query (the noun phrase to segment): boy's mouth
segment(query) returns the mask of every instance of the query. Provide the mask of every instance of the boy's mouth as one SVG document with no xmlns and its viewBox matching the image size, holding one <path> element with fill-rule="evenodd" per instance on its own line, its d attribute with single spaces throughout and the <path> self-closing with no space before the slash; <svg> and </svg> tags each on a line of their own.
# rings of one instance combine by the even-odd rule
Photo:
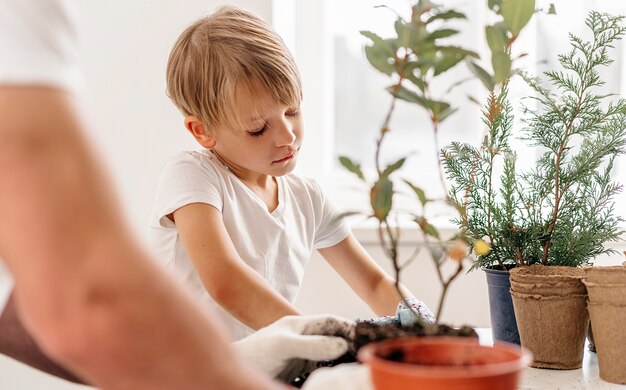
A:
<svg viewBox="0 0 626 390">
<path fill-rule="evenodd" d="M 299 150 L 295 150 L 290 153 L 277 160 L 273 161 L 273 164 L 277 164 L 280 163 L 285 162 L 292 159 L 296 154 L 298 151 Z"/>
</svg>

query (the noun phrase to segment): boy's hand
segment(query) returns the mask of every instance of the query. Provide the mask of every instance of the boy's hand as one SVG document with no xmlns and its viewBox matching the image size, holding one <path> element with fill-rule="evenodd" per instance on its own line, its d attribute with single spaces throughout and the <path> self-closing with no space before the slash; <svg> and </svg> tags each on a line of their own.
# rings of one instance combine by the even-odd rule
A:
<svg viewBox="0 0 626 390">
<path fill-rule="evenodd" d="M 423 324 L 432 324 L 436 322 L 435 316 L 425 303 L 415 298 L 407 298 L 406 303 L 402 300 L 398 305 L 395 316 L 388 316 L 365 319 L 359 318 L 355 321 L 357 324 L 366 323 L 376 325 L 384 325 L 391 324 L 403 326 L 413 326 L 417 321 L 417 317 L 413 310 L 417 311 L 419 314 L 419 318 Z"/>
<path fill-rule="evenodd" d="M 352 340 L 354 336 L 354 324 L 349 320 L 334 316 L 324 315 L 314 316 L 286 316 L 263 328 L 246 338 L 233 343 L 240 356 L 272 377 L 282 377 L 286 369 L 292 371 L 295 366 L 305 368 L 308 362 L 315 362 L 335 359 L 346 353 L 349 347 L 348 340 Z M 289 373 L 290 378 L 295 373 Z"/>
<path fill-rule="evenodd" d="M 432 324 L 436 322 L 435 316 L 425 303 L 415 298 L 407 298 L 406 301 L 401 301 L 398 306 L 396 311 L 396 315 L 399 321 L 402 326 L 409 326 L 413 325 L 417 322 L 417 318 L 414 312 L 415 311 L 419 314 L 419 318 L 423 324 Z"/>
</svg>

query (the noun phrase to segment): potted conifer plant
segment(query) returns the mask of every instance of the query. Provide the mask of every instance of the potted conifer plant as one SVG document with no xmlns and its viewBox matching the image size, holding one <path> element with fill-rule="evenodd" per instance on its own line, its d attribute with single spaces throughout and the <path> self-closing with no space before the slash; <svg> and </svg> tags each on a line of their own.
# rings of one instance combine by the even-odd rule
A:
<svg viewBox="0 0 626 390">
<path fill-rule="evenodd" d="M 453 67 L 469 60 L 471 70 L 492 89 L 504 83 L 512 74 L 509 47 L 534 12 L 534 0 L 489 1 L 489 7 L 499 15 L 498 27 L 488 26 L 487 35 L 493 54 L 494 75 L 490 74 L 470 59 L 479 57 L 474 53 L 460 47 L 443 44 L 441 40 L 459 33 L 445 24 L 452 19 L 466 19 L 462 13 L 437 6 L 426 0 L 421 0 L 412 6 L 412 12 L 409 21 L 399 17 L 395 23 L 396 36 L 384 39 L 369 31 L 361 33 L 372 41 L 365 51 L 368 60 L 373 67 L 391 77 L 394 83 L 386 89 L 392 96 L 392 102 L 381 126 L 376 145 L 375 167 L 376 177 L 370 188 L 371 213 L 366 215 L 377 220 L 380 244 L 392 262 L 398 288 L 402 270 L 423 250 L 431 256 L 442 288 L 436 317 L 440 318 L 448 286 L 464 271 L 464 262 L 470 254 L 467 238 L 463 233 L 447 238 L 442 237 L 425 212 L 429 205 L 436 202 L 450 204 L 449 198 L 431 199 L 420 186 L 408 179 L 396 180 L 396 172 L 404 165 L 406 157 L 385 165 L 382 161 L 381 152 L 385 139 L 391 134 L 390 121 L 398 99 L 415 104 L 426 111 L 430 119 L 430 127 L 437 143 L 438 127 L 456 110 L 447 102 L 434 98 L 431 89 L 432 81 Z M 469 333 L 466 327 L 456 328 L 440 324 L 427 324 L 419 321 L 420 314 L 415 312 L 418 322 L 410 329 L 397 329 L 395 336 L 404 338 L 368 344 L 359 351 L 359 358 L 370 366 L 374 385 L 380 389 L 402 389 L 418 386 L 429 388 L 450 388 L 462 384 L 463 388 L 482 389 L 515 389 L 521 369 L 529 363 L 530 356 L 518 347 L 502 344 L 489 347 L 480 345 L 474 340 L 455 337 L 417 338 L 405 337 L 412 335 L 462 335 Z M 403 185 L 413 194 L 423 212 L 407 214 L 422 234 L 423 242 L 408 259 L 400 259 L 399 248 L 401 230 L 396 222 L 406 214 L 393 209 L 393 201 L 398 185 Z M 365 182 L 369 183 L 359 163 L 344 156 L 339 159 L 343 166 Z M 488 252 L 489 246 L 479 238 L 472 238 L 471 244 L 483 254 Z M 370 341 L 380 338 L 365 332 L 360 333 L 357 326 L 357 342 L 360 336 Z M 448 193 L 441 165 L 437 160 L 444 194 Z M 490 28 L 498 28 L 498 35 L 490 38 Z M 446 273 L 446 267 L 451 265 L 452 272 Z M 451 212 L 456 212 L 454 207 L 450 207 Z"/>
<path fill-rule="evenodd" d="M 462 211 L 457 223 L 468 237 L 488 237 L 492 251 L 478 258 L 474 267 L 511 269 L 510 288 L 522 345 L 530 349 L 535 356 L 534 367 L 569 369 L 581 367 L 584 336 L 587 329 L 586 291 L 582 283 L 583 274 L 582 265 L 590 265 L 594 257 L 612 251 L 602 246 L 605 242 L 618 239 L 622 232 L 618 225 L 622 219 L 614 214 L 612 197 L 622 188 L 610 179 L 614 158 L 624 152 L 626 132 L 626 102 L 619 100 L 606 103 L 608 97 L 596 94 L 594 88 L 603 84 L 597 69 L 612 63 L 607 51 L 624 33 L 620 18 L 591 11 L 585 22 L 593 36 L 589 42 L 571 34 L 572 51 L 558 57 L 563 70 L 546 72 L 546 76 L 555 92 L 551 92 L 536 79 L 525 76 L 525 81 L 536 93 L 537 108 L 525 110 L 524 140 L 542 151 L 533 170 L 520 173 L 516 167 L 516 155 L 509 145 L 513 115 L 504 90 L 493 96 L 485 111 L 485 121 L 490 129 L 479 149 L 467 144 L 454 144 L 442 153 L 448 177 L 453 182 L 452 195 Z M 496 158 L 501 159 L 503 168 L 500 173 L 495 170 Z"/>
</svg>

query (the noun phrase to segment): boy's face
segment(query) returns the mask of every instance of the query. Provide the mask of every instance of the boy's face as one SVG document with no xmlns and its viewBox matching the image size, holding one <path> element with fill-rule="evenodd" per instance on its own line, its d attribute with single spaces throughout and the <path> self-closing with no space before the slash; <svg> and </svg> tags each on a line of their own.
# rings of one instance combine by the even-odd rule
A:
<svg viewBox="0 0 626 390">
<path fill-rule="evenodd" d="M 226 165 L 241 179 L 252 181 L 261 179 L 264 175 L 281 176 L 290 173 L 295 167 L 303 135 L 303 130 L 300 107 L 290 107 L 277 102 L 266 89 L 255 84 L 257 86 L 251 90 L 243 87 L 237 98 L 238 105 L 233 108 L 232 115 L 236 116 L 243 125 L 243 129 L 231 129 L 219 127 L 215 129 L 212 138 L 215 143 L 212 149 L 218 154 Z"/>
</svg>

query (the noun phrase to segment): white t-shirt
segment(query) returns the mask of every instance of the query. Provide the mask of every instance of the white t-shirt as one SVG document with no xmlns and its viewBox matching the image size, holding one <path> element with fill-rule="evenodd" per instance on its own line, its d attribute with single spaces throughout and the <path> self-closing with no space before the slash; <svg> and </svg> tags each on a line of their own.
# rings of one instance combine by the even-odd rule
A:
<svg viewBox="0 0 626 390">
<path fill-rule="evenodd" d="M 300 287 L 305 267 L 313 250 L 333 246 L 347 237 L 350 231 L 340 218 L 334 206 L 325 196 L 315 181 L 291 174 L 277 178 L 279 205 L 271 214 L 265 203 L 233 174 L 208 150 L 180 153 L 169 160 L 162 170 L 150 224 L 150 242 L 158 260 L 186 286 L 202 305 L 214 308 L 221 316 L 230 330 L 234 340 L 241 339 L 254 331 L 237 320 L 220 307 L 209 295 L 184 249 L 175 224 L 166 216 L 189 203 L 203 203 L 211 205 L 221 212 L 224 224 L 240 257 L 266 280 L 276 291 L 290 302 L 294 302 Z"/>
<path fill-rule="evenodd" d="M 72 0 L 0 0 L 0 85 L 41 85 L 76 91 L 82 82 L 79 67 L 79 56 L 76 26 L 76 16 Z"/>
<path fill-rule="evenodd" d="M 0 0 L 0 88 L 4 85 L 31 85 L 48 86 L 77 92 L 81 83 L 81 75 L 78 64 L 78 49 L 75 25 L 75 15 L 69 0 Z M 0 259 L 0 314 L 4 308 L 7 299 L 12 289 L 13 284 L 10 274 Z M 36 115 L 36 106 L 32 110 Z"/>
</svg>

